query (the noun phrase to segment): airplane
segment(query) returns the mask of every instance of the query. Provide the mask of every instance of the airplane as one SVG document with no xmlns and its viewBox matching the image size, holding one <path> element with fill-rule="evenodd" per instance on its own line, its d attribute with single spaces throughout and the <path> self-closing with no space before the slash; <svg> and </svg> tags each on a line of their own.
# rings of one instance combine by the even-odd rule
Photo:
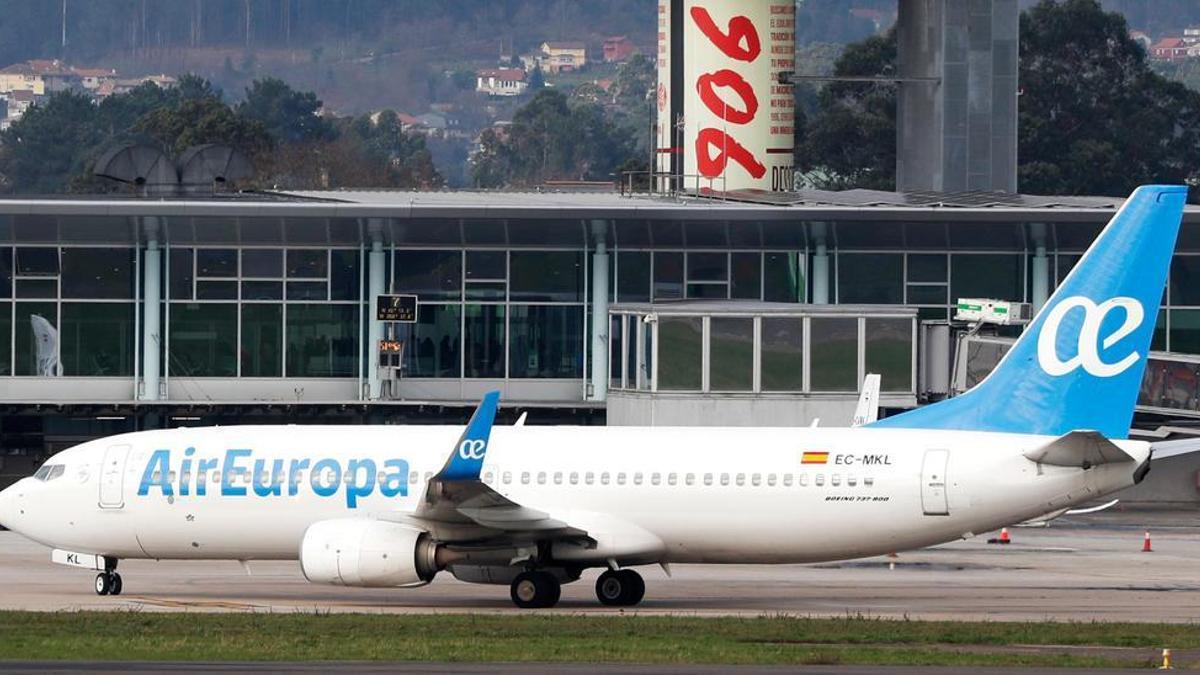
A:
<svg viewBox="0 0 1200 675">
<path fill-rule="evenodd" d="M 349 586 L 403 588 L 426 585 L 442 570 L 465 582 L 508 585 L 513 603 L 521 608 L 549 608 L 559 601 L 562 584 L 578 581 L 586 568 L 602 568 L 594 592 L 604 606 L 632 606 L 642 601 L 647 586 L 635 567 L 689 563 L 730 564 L 808 563 L 882 555 L 966 538 L 1098 498 L 1141 481 L 1150 467 L 1151 445 L 1127 438 L 1186 197 L 1185 186 L 1142 186 L 1135 190 L 991 374 L 971 390 L 955 397 L 854 428 L 679 428 L 494 426 L 499 393 L 486 394 L 464 428 L 455 426 L 234 426 L 140 431 L 83 443 L 52 456 L 37 472 L 0 492 L 0 524 L 52 549 L 52 561 L 94 571 L 98 595 L 122 593 L 118 562 L 129 559 L 297 560 L 309 582 Z"/>
</svg>

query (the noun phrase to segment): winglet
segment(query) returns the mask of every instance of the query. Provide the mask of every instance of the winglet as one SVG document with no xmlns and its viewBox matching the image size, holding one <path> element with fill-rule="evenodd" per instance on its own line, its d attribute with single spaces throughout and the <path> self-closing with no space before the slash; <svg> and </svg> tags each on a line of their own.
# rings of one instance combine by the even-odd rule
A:
<svg viewBox="0 0 1200 675">
<path fill-rule="evenodd" d="M 879 396 L 881 385 L 881 375 L 877 373 L 868 373 L 864 378 L 861 394 L 850 427 L 858 427 L 875 422 L 878 418 Z"/>
<path fill-rule="evenodd" d="M 488 441 L 497 410 L 500 396 L 500 391 L 491 391 L 486 394 L 472 416 L 446 464 L 436 477 L 442 480 L 477 480 L 486 456 Z"/>
</svg>

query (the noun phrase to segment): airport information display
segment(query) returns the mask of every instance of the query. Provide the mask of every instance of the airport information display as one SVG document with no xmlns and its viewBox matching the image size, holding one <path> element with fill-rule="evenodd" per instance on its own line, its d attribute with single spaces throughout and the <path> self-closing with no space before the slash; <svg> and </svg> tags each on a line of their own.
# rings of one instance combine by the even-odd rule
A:
<svg viewBox="0 0 1200 675">
<path fill-rule="evenodd" d="M 377 321 L 408 323 L 415 323 L 417 311 L 417 295 L 379 295 L 376 300 L 376 317 Z"/>
</svg>

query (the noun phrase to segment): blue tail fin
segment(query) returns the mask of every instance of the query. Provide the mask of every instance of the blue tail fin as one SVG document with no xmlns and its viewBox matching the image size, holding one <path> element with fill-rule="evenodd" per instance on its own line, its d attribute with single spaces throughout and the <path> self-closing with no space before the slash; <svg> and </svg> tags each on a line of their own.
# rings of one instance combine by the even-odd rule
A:
<svg viewBox="0 0 1200 675">
<path fill-rule="evenodd" d="M 1077 430 L 1095 430 L 1110 438 L 1124 438 L 1128 435 L 1187 194 L 1184 186 L 1143 186 L 1136 189 L 991 374 L 971 390 L 959 396 L 873 423 L 875 427 L 973 430 L 1033 434 L 1060 435 Z"/>
</svg>

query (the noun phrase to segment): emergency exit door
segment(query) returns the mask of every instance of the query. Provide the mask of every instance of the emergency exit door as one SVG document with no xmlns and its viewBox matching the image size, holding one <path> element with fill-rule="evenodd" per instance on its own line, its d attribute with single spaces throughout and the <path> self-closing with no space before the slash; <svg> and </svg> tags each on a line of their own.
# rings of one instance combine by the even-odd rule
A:
<svg viewBox="0 0 1200 675">
<path fill-rule="evenodd" d="M 948 451 L 943 449 L 937 450 L 927 450 L 924 455 L 922 471 L 922 507 L 925 515 L 948 515 L 947 483 L 946 474 L 948 459 Z"/>
<path fill-rule="evenodd" d="M 115 445 L 108 447 L 104 455 L 103 462 L 100 473 L 99 496 L 99 505 L 103 508 L 122 508 L 124 504 L 124 481 L 125 467 L 130 448 L 128 445 Z"/>
</svg>

